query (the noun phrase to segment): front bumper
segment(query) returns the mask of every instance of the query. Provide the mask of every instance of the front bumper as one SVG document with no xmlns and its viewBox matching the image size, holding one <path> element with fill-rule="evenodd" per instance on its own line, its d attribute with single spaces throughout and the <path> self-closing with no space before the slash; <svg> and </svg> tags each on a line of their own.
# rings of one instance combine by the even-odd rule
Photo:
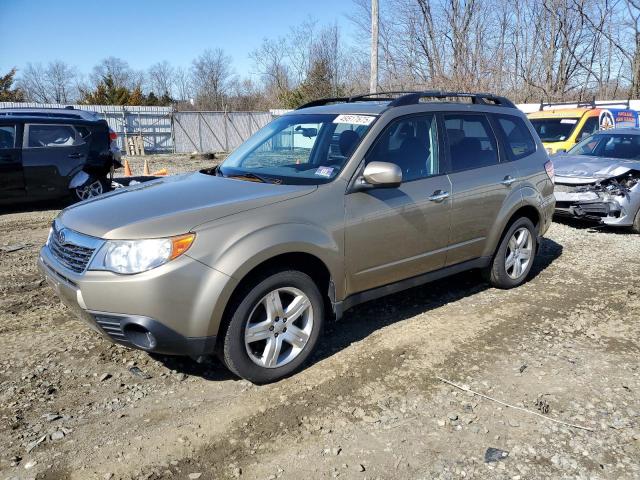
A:
<svg viewBox="0 0 640 480">
<path fill-rule="evenodd" d="M 559 216 L 589 220 L 608 225 L 619 226 L 629 226 L 633 224 L 635 212 L 629 202 L 629 197 L 608 195 L 596 192 L 572 193 L 556 192 L 556 199 L 555 214 Z"/>
<path fill-rule="evenodd" d="M 225 300 L 223 293 L 235 280 L 185 255 L 156 269 L 136 275 L 121 275 L 100 271 L 73 272 L 59 262 L 46 245 L 41 250 L 37 266 L 64 304 L 94 330 L 115 343 L 156 353 L 195 356 L 210 354 L 214 351 Z"/>
</svg>

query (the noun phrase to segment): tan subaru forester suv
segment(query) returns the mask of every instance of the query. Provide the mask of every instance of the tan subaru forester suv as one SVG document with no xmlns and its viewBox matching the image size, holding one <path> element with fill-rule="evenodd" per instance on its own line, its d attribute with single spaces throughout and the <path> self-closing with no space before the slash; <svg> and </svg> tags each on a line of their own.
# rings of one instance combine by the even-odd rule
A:
<svg viewBox="0 0 640 480">
<path fill-rule="evenodd" d="M 509 100 L 495 95 L 448 92 L 407 92 L 318 100 L 274 120 L 233 152 L 219 167 L 128 187 L 67 208 L 54 220 L 48 240 L 39 255 L 39 266 L 61 299 L 94 329 L 115 343 L 152 352 L 201 358 L 216 353 L 234 373 L 255 383 L 270 382 L 291 374 L 309 358 L 319 340 L 325 319 L 330 315 L 340 319 L 344 311 L 357 304 L 466 270 L 483 269 L 490 284 L 501 289 L 518 286 L 527 279 L 542 236 L 549 226 L 554 208 L 553 166 L 528 120 Z"/>
</svg>

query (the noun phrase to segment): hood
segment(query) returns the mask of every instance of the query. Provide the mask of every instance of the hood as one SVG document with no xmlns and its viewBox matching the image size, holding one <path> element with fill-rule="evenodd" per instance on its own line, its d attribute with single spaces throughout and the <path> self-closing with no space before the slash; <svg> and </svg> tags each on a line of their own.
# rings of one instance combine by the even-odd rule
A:
<svg viewBox="0 0 640 480">
<path fill-rule="evenodd" d="M 620 176 L 632 170 L 640 170 L 640 161 L 606 157 L 595 157 L 584 155 L 559 155 L 551 157 L 554 166 L 556 183 L 565 184 L 585 184 Z"/>
<path fill-rule="evenodd" d="M 163 237 L 184 234 L 200 224 L 238 213 L 305 195 L 313 191 L 318 187 L 307 185 L 280 185 L 225 178 L 195 172 L 189 174 L 169 177 L 116 190 L 100 197 L 74 205 L 62 211 L 58 218 L 63 225 L 78 232 L 105 239 L 131 239 Z"/>
</svg>

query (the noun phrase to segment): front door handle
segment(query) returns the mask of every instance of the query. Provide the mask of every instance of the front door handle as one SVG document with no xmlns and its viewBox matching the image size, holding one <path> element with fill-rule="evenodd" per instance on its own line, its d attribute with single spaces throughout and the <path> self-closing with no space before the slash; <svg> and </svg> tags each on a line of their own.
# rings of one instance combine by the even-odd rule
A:
<svg viewBox="0 0 640 480">
<path fill-rule="evenodd" d="M 438 203 L 442 202 L 444 200 L 450 196 L 449 192 L 441 190 L 436 190 L 429 198 L 430 201 Z"/>
<path fill-rule="evenodd" d="M 504 177 L 503 181 L 500 183 L 506 186 L 511 186 L 515 181 L 516 183 L 517 179 L 509 175 L 508 175 Z"/>
<path fill-rule="evenodd" d="M 82 155 L 79 153 L 72 153 L 68 155 L 68 158 L 77 159 L 77 158 L 81 158 Z"/>
</svg>

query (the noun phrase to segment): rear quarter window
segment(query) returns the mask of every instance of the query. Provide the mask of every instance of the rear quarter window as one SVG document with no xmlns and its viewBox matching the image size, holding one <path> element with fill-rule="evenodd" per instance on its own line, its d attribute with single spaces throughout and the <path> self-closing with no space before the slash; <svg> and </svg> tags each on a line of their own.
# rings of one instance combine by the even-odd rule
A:
<svg viewBox="0 0 640 480">
<path fill-rule="evenodd" d="M 520 159 L 532 154 L 536 151 L 536 143 L 525 123 L 521 118 L 515 116 L 505 115 L 497 115 L 496 122 L 506 148 L 509 160 L 515 160 Z"/>
</svg>

